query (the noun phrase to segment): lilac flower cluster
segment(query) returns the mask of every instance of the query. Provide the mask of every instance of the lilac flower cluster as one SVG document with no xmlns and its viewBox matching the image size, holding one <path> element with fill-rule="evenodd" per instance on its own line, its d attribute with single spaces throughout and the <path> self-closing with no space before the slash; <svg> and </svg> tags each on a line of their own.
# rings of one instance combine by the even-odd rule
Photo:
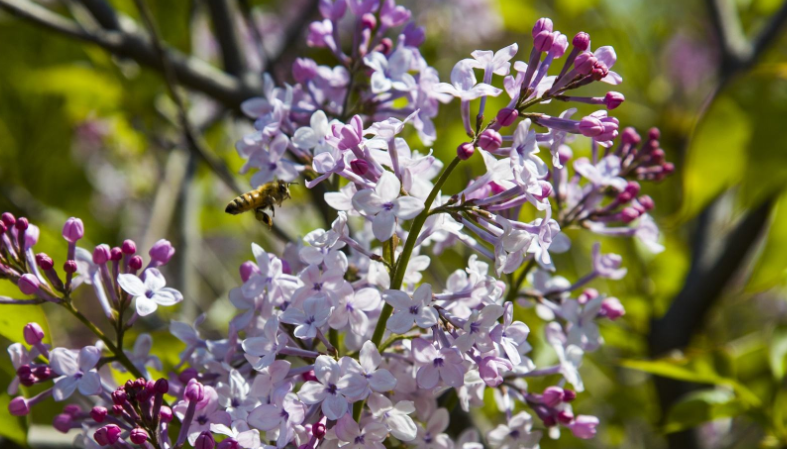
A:
<svg viewBox="0 0 787 449">
<path fill-rule="evenodd" d="M 277 256 L 252 243 L 253 260 L 240 265 L 241 284 L 228 294 L 237 311 L 225 339 L 208 341 L 199 332 L 203 317 L 192 324 L 172 321 L 169 332 L 186 344 L 180 363 L 166 378 L 152 379 L 148 368 L 163 368 L 150 353 L 152 337 L 140 334 L 132 351 L 123 348 L 124 333 L 140 318 L 184 300 L 158 270 L 175 252 L 166 240 L 153 245 L 147 267 L 131 240 L 115 248 L 99 244 L 92 253 L 75 246 L 85 233 L 81 220 L 70 218 L 62 230 L 69 249 L 62 279 L 48 255 L 33 253 L 38 231 L 24 219 L 3 214 L 0 274 L 36 299 L 0 299 L 7 303 L 54 303 L 65 308 L 97 334 L 100 343 L 75 350 L 45 345 L 43 329 L 33 322 L 24 329 L 27 346 L 15 342 L 9 349 L 18 377 L 11 386 L 43 384 L 48 388 L 33 398 L 15 397 L 8 409 L 23 416 L 49 395 L 62 402 L 77 391 L 94 405 L 90 410 L 69 404 L 53 423 L 58 430 L 81 428 L 84 447 L 144 445 L 158 449 L 181 448 L 187 443 L 198 449 L 315 448 L 382 448 L 400 445 L 422 449 L 468 448 L 536 448 L 545 430 L 555 439 L 564 427 L 580 439 L 595 436 L 598 418 L 574 413 L 571 403 L 585 389 L 579 370 L 584 355 L 602 345 L 598 322 L 624 316 L 622 302 L 585 285 L 596 278 L 619 280 L 627 273 L 620 256 L 593 249 L 591 270 L 573 283 L 557 274 L 553 254 L 568 251 L 571 242 L 560 230 L 573 226 L 601 235 L 636 237 L 653 251 L 661 251 L 651 198 L 640 194 L 640 181 L 657 181 L 673 172 L 652 129 L 645 140 L 607 113 L 623 103 L 623 95 L 612 91 L 601 97 L 575 96 L 571 92 L 591 83 L 621 84 L 623 78 L 611 70 L 617 59 L 612 47 L 591 48 L 589 35 L 580 32 L 570 40 L 542 18 L 533 26 L 533 44 L 525 61 L 515 61 L 517 44 L 495 51 L 477 51 L 456 64 L 445 84 L 418 52 L 425 32 L 410 22 L 410 11 L 390 0 L 321 0 L 322 19 L 309 26 L 308 44 L 330 50 L 338 66 L 320 66 L 310 59 L 297 59 L 292 70 L 296 85 L 277 86 L 267 77 L 264 97 L 247 100 L 242 109 L 255 119 L 255 130 L 236 144 L 254 186 L 276 179 L 291 181 L 303 175 L 308 189 L 328 180 L 324 200 L 339 215 L 328 229 L 315 229 Z M 468 139 L 447 166 L 430 152 L 413 151 L 403 137 L 408 122 L 427 146 L 438 138 L 433 122 L 440 105 L 457 98 Z M 486 389 L 491 388 L 504 421 L 482 437 L 473 429 L 453 440 L 447 433 L 451 403 L 466 411 L 482 405 Z M 530 357 L 529 326 L 514 317 L 519 307 L 536 307 L 556 363 L 537 367 Z M 118 339 L 108 338 L 73 306 L 70 295 L 82 284 L 90 284 Z M 425 272 L 433 260 L 460 243 L 473 251 L 463 268 L 440 280 Z M 443 193 L 443 185 L 458 165 L 474 156 L 486 169 L 459 192 Z M 555 117 L 530 110 L 552 100 L 603 106 L 600 110 L 575 120 L 575 107 Z M 590 139 L 590 156 L 574 158 L 570 143 L 577 137 Z M 532 392 L 525 379 L 543 376 L 553 386 Z M 488 115 L 489 97 L 506 96 L 505 106 Z M 119 386 L 109 370 L 128 371 L 133 379 Z M 528 223 L 518 219 L 526 206 L 542 216 Z M 548 69 L 562 58 L 564 63 L 556 76 Z M 175 418 L 180 423 L 177 436 L 168 429 Z"/>
</svg>

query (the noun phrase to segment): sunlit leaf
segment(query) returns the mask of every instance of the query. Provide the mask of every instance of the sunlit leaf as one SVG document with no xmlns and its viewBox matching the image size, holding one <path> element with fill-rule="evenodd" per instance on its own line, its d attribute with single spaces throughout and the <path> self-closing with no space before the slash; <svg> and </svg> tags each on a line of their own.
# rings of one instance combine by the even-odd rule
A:
<svg viewBox="0 0 787 449">
<path fill-rule="evenodd" d="M 746 405 L 729 391 L 718 389 L 713 389 L 692 393 L 683 398 L 670 409 L 664 427 L 666 433 L 675 432 L 696 426 L 700 424 L 722 418 L 734 417 L 744 413 L 747 409 Z"/>
<path fill-rule="evenodd" d="M 784 250 L 787 246 L 787 226 L 783 226 L 787 221 L 787 192 L 783 192 L 775 204 L 771 224 L 762 250 L 746 286 L 746 290 L 753 292 L 761 292 L 787 280 L 787 260 L 784 256 Z"/>
<path fill-rule="evenodd" d="M 42 306 L 38 305 L 5 305 L 0 305 L 0 335 L 13 342 L 24 342 L 23 328 L 27 323 L 34 322 L 38 323 L 43 329 L 45 333 L 45 342 L 49 342 L 50 334 L 47 319 Z"/>
<path fill-rule="evenodd" d="M 27 441 L 28 422 L 26 418 L 12 416 L 8 410 L 8 406 L 12 398 L 6 391 L 6 386 L 10 383 L 14 376 L 13 368 L 10 363 L 7 357 L 1 357 L 0 362 L 0 400 L 0 437 L 8 439 L 20 445 L 25 446 Z"/>
<path fill-rule="evenodd" d="M 776 380 L 780 380 L 784 378 L 787 368 L 785 364 L 787 361 L 785 358 L 787 355 L 787 327 L 782 326 L 774 330 L 769 347 L 769 362 L 772 374 Z"/>
</svg>

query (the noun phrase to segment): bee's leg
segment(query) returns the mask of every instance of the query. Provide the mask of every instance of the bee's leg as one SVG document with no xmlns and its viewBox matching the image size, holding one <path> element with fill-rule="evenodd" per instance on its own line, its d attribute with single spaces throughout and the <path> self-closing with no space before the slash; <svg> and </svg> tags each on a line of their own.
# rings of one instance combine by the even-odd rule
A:
<svg viewBox="0 0 787 449">
<path fill-rule="evenodd" d="M 270 206 L 271 213 L 275 218 L 275 207 L 274 209 L 273 205 Z"/>
<path fill-rule="evenodd" d="M 273 220 L 272 219 L 268 214 L 264 212 L 262 208 L 258 208 L 256 209 L 255 210 L 255 218 L 262 223 L 266 224 L 269 228 L 271 228 L 273 224 Z"/>
</svg>

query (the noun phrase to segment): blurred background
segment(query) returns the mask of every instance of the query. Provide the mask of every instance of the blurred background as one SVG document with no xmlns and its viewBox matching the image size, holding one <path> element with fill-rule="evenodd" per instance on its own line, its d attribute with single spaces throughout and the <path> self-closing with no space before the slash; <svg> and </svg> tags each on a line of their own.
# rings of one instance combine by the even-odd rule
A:
<svg viewBox="0 0 787 449">
<path fill-rule="evenodd" d="M 626 101 L 613 115 L 644 134 L 653 125 L 661 129 L 661 144 L 677 172 L 659 185 L 643 185 L 658 205 L 654 214 L 662 230 L 666 251 L 655 256 L 630 240 L 603 239 L 604 251 L 622 254 L 629 274 L 620 282 L 595 281 L 591 286 L 619 297 L 628 312 L 624 318 L 601 329 L 607 344 L 587 358 L 582 370 L 587 389 L 574 404 L 575 413 L 598 415 L 602 423 L 597 439 L 583 442 L 568 434 L 556 442 L 545 437 L 541 447 L 708 448 L 787 447 L 787 190 L 787 38 L 781 33 L 787 14 L 783 0 L 422 0 L 404 1 L 427 32 L 424 55 L 446 81 L 454 63 L 476 49 L 496 50 L 517 41 L 521 60 L 529 51 L 531 26 L 539 17 L 551 17 L 557 29 L 570 37 L 581 30 L 591 34 L 593 46 L 614 45 Z M 144 253 L 159 238 L 171 239 L 178 251 L 166 269 L 167 279 L 187 297 L 181 308 L 144 322 L 166 367 L 176 365 L 182 344 L 167 333 L 168 319 L 188 321 L 207 311 L 206 334 L 217 339 L 233 313 L 226 293 L 239 283 L 238 265 L 251 257 L 251 241 L 280 252 L 283 243 L 249 216 L 228 216 L 222 210 L 235 193 L 187 148 L 178 132 L 176 111 L 149 48 L 126 42 L 111 51 L 79 38 L 86 33 L 108 36 L 142 27 L 132 0 L 0 0 L 0 210 L 27 217 L 42 229 L 37 251 L 49 253 L 60 267 L 67 251 L 59 231 L 68 216 L 81 217 L 87 230 L 83 248 L 133 238 Z M 317 17 L 316 0 L 149 1 L 164 41 L 171 47 L 202 62 L 179 60 L 205 76 L 186 80 L 189 116 L 213 153 L 236 174 L 243 163 L 233 144 L 252 127 L 237 111 L 240 99 L 260 93 L 260 72 L 266 71 L 282 82 L 293 82 L 289 71 L 295 56 L 307 55 L 322 63 L 331 63 L 328 53 L 305 47 L 304 26 Z M 0 346 L 20 340 L 24 322 L 47 319 L 52 339 L 65 347 L 91 343 L 91 335 L 60 310 L 5 306 L 0 309 Z M 50 445 L 49 437 L 28 428 L 50 422 L 61 406 L 39 407 L 29 421 L 7 415 L 8 394 L 0 396 L 0 447 Z M 276 221 L 287 235 L 296 237 L 324 224 L 319 212 L 309 207 L 310 193 L 294 187 L 295 200 L 278 211 Z M 433 151 L 446 162 L 465 138 L 457 107 L 443 107 L 437 121 L 438 138 Z M 561 274 L 573 280 L 589 270 L 589 248 L 598 237 L 569 229 L 574 247 L 555 261 Z M 216 4 L 227 5 L 243 52 L 233 57 L 220 51 L 227 32 L 216 21 Z M 530 326 L 536 364 L 550 363 L 554 356 L 544 345 L 541 320 L 528 310 L 519 316 Z M 491 402 L 472 416 L 480 431 L 496 425 L 502 418 Z M 463 266 L 468 254 L 458 247 L 456 262 L 432 263 L 432 280 Z M 5 387 L 15 373 L 8 359 L 0 356 L 0 383 Z M 443 191 L 456 191 L 475 173 L 470 167 Z M 244 80 L 245 91 L 228 89 L 228 73 Z M 82 308 L 94 310 L 92 292 L 83 288 Z M 542 110 L 555 115 L 566 105 L 553 102 Z M 2 282 L 0 295 L 14 295 L 16 287 Z M 410 146 L 428 152 L 413 134 Z M 245 190 L 249 177 L 235 177 Z M 578 141 L 575 155 L 588 150 Z"/>
</svg>

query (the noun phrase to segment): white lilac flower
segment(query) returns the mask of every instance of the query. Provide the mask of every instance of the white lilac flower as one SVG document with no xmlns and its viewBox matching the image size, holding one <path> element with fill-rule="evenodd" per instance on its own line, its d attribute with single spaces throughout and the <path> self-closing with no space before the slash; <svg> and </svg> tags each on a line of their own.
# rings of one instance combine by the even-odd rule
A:
<svg viewBox="0 0 787 449">
<path fill-rule="evenodd" d="M 369 319 L 366 313 L 378 310 L 381 299 L 379 291 L 373 288 L 364 288 L 356 291 L 351 295 L 345 295 L 339 298 L 339 302 L 335 307 L 328 321 L 329 326 L 334 329 L 343 329 L 349 326 L 352 331 L 357 334 L 361 334 L 365 333 L 369 325 Z"/>
<path fill-rule="evenodd" d="M 491 339 L 501 347 L 503 352 L 515 367 L 522 365 L 528 371 L 534 368 L 532 361 L 522 355 L 533 349 L 526 341 L 530 331 L 527 325 L 520 321 L 513 321 L 513 308 L 511 303 L 507 303 L 505 309 L 503 322 L 496 325 L 489 334 Z"/>
<path fill-rule="evenodd" d="M 419 386 L 425 389 L 431 389 L 437 386 L 441 379 L 447 385 L 453 387 L 459 387 L 463 384 L 464 380 L 465 369 L 463 365 L 464 360 L 460 352 L 457 348 L 449 347 L 445 347 L 439 350 L 432 344 L 421 338 L 415 338 L 412 343 L 412 351 L 414 360 L 421 366 L 417 372 L 416 379 Z"/>
<path fill-rule="evenodd" d="M 345 373 L 342 380 L 343 392 L 346 396 L 356 400 L 360 400 L 364 399 L 373 391 L 381 393 L 393 390 L 395 388 L 397 381 L 387 369 L 380 369 L 379 367 L 382 362 L 382 358 L 375 344 L 370 341 L 366 341 L 361 348 L 358 363 L 353 359 L 349 359 L 345 368 Z"/>
<path fill-rule="evenodd" d="M 600 345 L 602 341 L 596 321 L 603 302 L 605 298 L 599 295 L 581 306 L 577 300 L 566 300 L 561 307 L 561 315 L 567 322 L 567 343 L 571 345 L 576 345 L 588 352 L 595 351 Z"/>
<path fill-rule="evenodd" d="M 385 449 L 386 446 L 382 444 L 388 433 L 386 426 L 381 423 L 374 421 L 370 421 L 361 429 L 358 423 L 347 413 L 338 420 L 334 429 L 335 433 L 339 440 L 345 443 L 340 447 L 350 449 Z"/>
<path fill-rule="evenodd" d="M 434 412 L 428 420 L 425 427 L 419 425 L 416 439 L 410 443 L 415 445 L 416 449 L 453 449 L 453 442 L 447 434 L 443 433 L 448 427 L 449 421 L 449 415 L 446 409 L 440 408 Z"/>
<path fill-rule="evenodd" d="M 373 220 L 373 231 L 376 238 L 381 241 L 387 241 L 393 236 L 396 226 L 396 219 L 407 220 L 413 219 L 425 208 L 422 201 L 412 196 L 400 196 L 401 183 L 394 174 L 386 171 L 380 178 L 374 189 L 364 189 L 357 192 L 353 198 L 352 202 L 356 209 L 363 212 Z"/>
<path fill-rule="evenodd" d="M 432 292 L 430 284 L 423 284 L 416 289 L 411 298 L 407 293 L 397 290 L 386 290 L 383 294 L 383 299 L 395 309 L 387 322 L 387 329 L 398 334 L 403 334 L 410 330 L 414 324 L 425 329 L 437 324 L 438 320 L 438 313 L 432 305 Z"/>
<path fill-rule="evenodd" d="M 277 354 L 285 347 L 288 340 L 286 334 L 279 332 L 279 319 L 275 316 L 267 320 L 262 330 L 262 334 L 245 339 L 242 343 L 242 347 L 246 354 L 245 356 L 253 368 L 258 371 L 272 364 L 276 358 Z"/>
<path fill-rule="evenodd" d="M 148 268 L 144 273 L 144 281 L 135 275 L 131 274 L 120 274 L 118 277 L 118 282 L 122 289 L 134 298 L 137 313 L 141 316 L 146 316 L 156 311 L 159 306 L 171 306 L 183 301 L 183 296 L 178 290 L 166 287 L 166 280 L 157 268 Z"/>
<path fill-rule="evenodd" d="M 210 429 L 211 432 L 227 436 L 231 438 L 237 442 L 239 446 L 245 449 L 258 449 L 263 446 L 260 440 L 259 430 L 255 429 L 250 429 L 248 424 L 242 420 L 237 420 L 232 422 L 231 427 L 221 423 L 211 424 Z"/>
<path fill-rule="evenodd" d="M 229 375 L 228 382 L 219 382 L 215 387 L 218 397 L 219 404 L 229 413 L 233 420 L 245 420 L 250 412 L 257 404 L 257 400 L 250 396 L 251 387 L 244 376 L 237 369 L 231 369 Z"/>
<path fill-rule="evenodd" d="M 289 393 L 278 395 L 274 395 L 270 404 L 262 405 L 251 411 L 248 417 L 249 424 L 264 431 L 269 431 L 278 430 L 277 447 L 282 448 L 286 446 L 293 438 L 295 433 L 295 426 L 302 423 L 306 413 L 306 408 L 303 403 L 299 401 L 296 395 Z"/>
<path fill-rule="evenodd" d="M 476 343 L 480 352 L 487 352 L 492 349 L 491 346 L 492 342 L 489 337 L 489 332 L 493 326 L 497 324 L 498 318 L 502 316 L 504 312 L 504 308 L 496 304 L 485 305 L 481 310 L 474 310 L 471 315 L 466 321 L 463 329 L 465 333 L 459 336 L 454 343 L 457 348 L 463 352 L 470 350 Z"/>
<path fill-rule="evenodd" d="M 413 420 L 409 415 L 416 411 L 413 402 L 409 401 L 398 401 L 395 406 L 389 398 L 381 394 L 373 393 L 368 398 L 367 403 L 374 418 L 384 423 L 387 427 L 393 437 L 405 442 L 412 441 L 417 436 L 417 428 Z"/>
<path fill-rule="evenodd" d="M 56 348 L 50 351 L 50 365 L 53 371 L 60 376 L 55 379 L 53 396 L 56 401 L 62 401 L 68 398 L 78 389 L 80 393 L 86 396 L 100 394 L 102 390 L 101 380 L 95 367 L 101 357 L 101 351 L 96 346 L 87 346 L 78 351 L 61 348 Z"/>
<path fill-rule="evenodd" d="M 469 101 L 474 100 L 483 96 L 497 96 L 503 91 L 486 83 L 478 83 L 473 70 L 477 65 L 476 61 L 469 59 L 458 61 L 452 70 L 450 77 L 451 83 L 441 83 L 434 87 L 436 93 L 443 94 L 447 94 L 459 98 L 463 101 Z"/>
<path fill-rule="evenodd" d="M 542 435 L 540 431 L 532 431 L 533 419 L 527 412 L 520 412 L 509 419 L 507 423 L 498 425 L 496 428 L 489 432 L 487 436 L 490 446 L 495 449 L 537 449 Z"/>
<path fill-rule="evenodd" d="M 364 57 L 364 63 L 374 71 L 371 77 L 371 89 L 372 93 L 383 93 L 391 90 L 404 91 L 409 91 L 416 88 L 416 82 L 412 75 L 408 73 L 410 69 L 412 61 L 412 53 L 400 47 L 395 51 L 388 58 L 383 54 L 379 52 L 372 52 Z"/>
<path fill-rule="evenodd" d="M 330 357 L 320 355 L 316 360 L 314 366 L 314 370 L 317 381 L 309 381 L 303 384 L 298 394 L 301 400 L 306 404 L 320 404 L 324 415 L 330 419 L 336 420 L 343 416 L 347 411 L 349 401 L 343 392 L 341 386 L 341 381 L 344 374 L 343 369 L 339 362 Z M 348 358 L 344 357 L 341 363 L 346 366 Z"/>
<path fill-rule="evenodd" d="M 594 165 L 586 158 L 580 158 L 574 161 L 574 170 L 588 180 L 595 186 L 601 188 L 609 186 L 618 191 L 624 191 L 627 185 L 627 181 L 620 176 L 621 166 L 621 162 L 619 158 L 613 154 L 610 154 Z"/>
<path fill-rule="evenodd" d="M 305 126 L 296 130 L 292 140 L 292 144 L 299 149 L 313 151 L 313 155 L 329 152 L 332 148 L 325 138 L 330 134 L 330 124 L 324 111 L 318 110 L 312 114 L 310 121 L 310 126 Z"/>
<path fill-rule="evenodd" d="M 303 305 L 303 310 L 299 310 L 294 306 L 288 308 L 281 317 L 282 322 L 295 325 L 294 335 L 298 338 L 304 339 L 311 338 L 315 338 L 320 327 L 326 324 L 329 318 L 333 308 L 324 297 L 316 296 L 306 300 Z"/>
</svg>

